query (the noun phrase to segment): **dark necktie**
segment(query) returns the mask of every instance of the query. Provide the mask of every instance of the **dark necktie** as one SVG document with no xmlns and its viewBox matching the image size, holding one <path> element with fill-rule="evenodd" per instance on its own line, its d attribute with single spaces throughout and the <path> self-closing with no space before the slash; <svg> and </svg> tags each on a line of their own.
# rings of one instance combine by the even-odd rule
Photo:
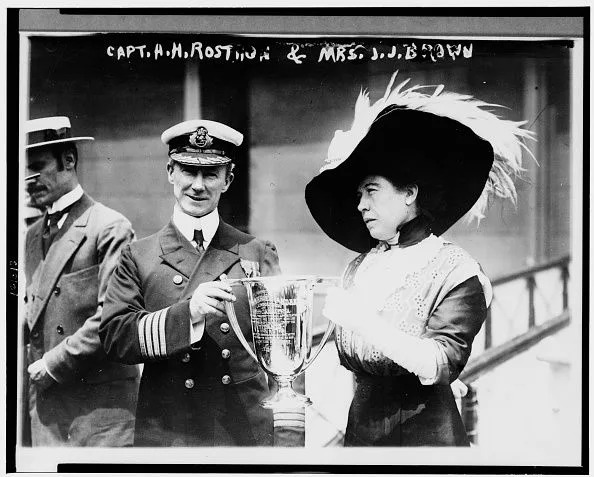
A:
<svg viewBox="0 0 594 477">
<path fill-rule="evenodd" d="M 205 249 L 203 244 L 204 240 L 204 236 L 203 235 L 202 230 L 194 230 L 193 239 L 196 244 L 196 249 L 199 253 L 203 253 Z"/>
<path fill-rule="evenodd" d="M 42 234 L 42 243 L 44 257 L 46 255 L 52 243 L 59 231 L 58 223 L 63 216 L 68 212 L 69 208 L 66 208 L 62 210 L 52 214 L 48 214 L 47 221 Z"/>
</svg>

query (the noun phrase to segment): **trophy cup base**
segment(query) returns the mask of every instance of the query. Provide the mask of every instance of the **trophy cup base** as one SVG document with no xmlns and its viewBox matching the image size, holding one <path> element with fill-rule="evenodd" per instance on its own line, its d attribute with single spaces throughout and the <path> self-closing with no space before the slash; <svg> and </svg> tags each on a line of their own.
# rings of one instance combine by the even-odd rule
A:
<svg viewBox="0 0 594 477">
<path fill-rule="evenodd" d="M 308 397 L 304 396 L 300 396 L 289 400 L 285 399 L 281 400 L 271 398 L 263 401 L 260 403 L 263 408 L 275 410 L 286 409 L 298 409 L 298 408 L 310 406 L 312 402 Z"/>
<path fill-rule="evenodd" d="M 288 409 L 297 409 L 309 406 L 313 403 L 307 396 L 297 393 L 289 386 L 283 386 L 281 385 L 278 391 L 272 396 L 264 400 L 260 403 L 263 408 L 275 410 Z"/>
</svg>

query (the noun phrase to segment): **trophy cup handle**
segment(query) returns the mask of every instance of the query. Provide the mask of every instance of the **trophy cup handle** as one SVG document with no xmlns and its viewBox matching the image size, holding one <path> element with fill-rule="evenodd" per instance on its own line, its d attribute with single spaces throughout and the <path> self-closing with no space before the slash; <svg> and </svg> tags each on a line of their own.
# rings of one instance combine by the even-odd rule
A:
<svg viewBox="0 0 594 477">
<path fill-rule="evenodd" d="M 329 320 L 327 328 L 316 350 L 310 359 L 307 360 L 302 370 L 305 371 L 309 366 L 317 357 L 322 350 L 335 328 L 335 323 Z M 324 282 L 328 282 L 337 285 L 341 283 L 341 279 L 336 277 L 318 277 L 315 281 L 315 285 Z"/>
<path fill-rule="evenodd" d="M 306 361 L 302 369 L 304 371 L 309 367 L 311 363 L 313 363 L 323 348 L 331 334 L 334 330 L 335 326 L 335 322 L 329 321 L 328 326 L 316 350 L 311 358 Z"/>
<path fill-rule="evenodd" d="M 225 301 L 225 307 L 226 313 L 228 317 L 232 328 L 237 337 L 246 350 L 255 361 L 258 362 L 256 355 L 245 338 L 242 332 L 237 319 L 235 312 L 233 303 Z M 222 274 L 220 278 L 222 282 L 223 281 L 228 282 L 226 275 Z"/>
</svg>

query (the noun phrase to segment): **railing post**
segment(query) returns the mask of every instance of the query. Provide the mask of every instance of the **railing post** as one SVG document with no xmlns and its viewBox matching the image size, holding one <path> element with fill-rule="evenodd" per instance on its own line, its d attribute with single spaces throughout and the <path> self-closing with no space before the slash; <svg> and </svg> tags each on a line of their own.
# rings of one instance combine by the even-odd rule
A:
<svg viewBox="0 0 594 477">
<path fill-rule="evenodd" d="M 529 308 L 528 327 L 529 329 L 535 326 L 535 312 L 534 299 L 536 284 L 535 275 L 529 275 L 526 280 L 527 280 L 527 285 L 529 296 Z"/>
<path fill-rule="evenodd" d="M 487 308 L 487 313 L 485 321 L 485 337 L 484 348 L 485 350 L 489 349 L 492 345 L 492 317 L 491 306 L 489 306 L 488 310 Z"/>
<path fill-rule="evenodd" d="M 564 264 L 561 269 L 562 284 L 563 294 L 562 298 L 563 310 L 568 310 L 568 286 L 569 272 L 569 268 L 567 264 Z"/>
<path fill-rule="evenodd" d="M 461 414 L 462 420 L 466 430 L 467 436 L 471 444 L 476 445 L 478 444 L 478 432 L 477 428 L 478 420 L 478 400 L 476 391 L 471 384 L 466 384 L 467 390 L 466 396 L 462 397 Z"/>
</svg>

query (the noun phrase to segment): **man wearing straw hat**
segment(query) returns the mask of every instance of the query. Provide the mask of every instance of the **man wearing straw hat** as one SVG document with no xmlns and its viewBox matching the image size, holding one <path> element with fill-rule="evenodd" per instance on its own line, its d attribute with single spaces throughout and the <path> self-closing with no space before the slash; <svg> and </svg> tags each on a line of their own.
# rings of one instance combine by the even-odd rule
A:
<svg viewBox="0 0 594 477">
<path fill-rule="evenodd" d="M 47 117 L 25 122 L 27 165 L 26 189 L 35 205 L 46 208 L 46 214 L 27 230 L 25 271 L 26 277 L 26 324 L 28 347 L 29 401 L 32 446 L 127 446 L 132 444 L 138 377 L 138 367 L 109 362 L 101 346 L 98 330 L 106 287 L 122 248 L 134 238 L 130 222 L 119 213 L 95 201 L 84 192 L 78 181 L 77 172 L 78 156 L 76 142 L 94 139 L 90 137 L 73 137 L 68 117 Z"/>
<path fill-rule="evenodd" d="M 233 301 L 240 325 L 247 339 L 251 339 L 250 314 L 245 290 L 231 287 L 218 279 L 224 274 L 230 278 L 240 278 L 275 275 L 280 272 L 275 245 L 237 230 L 219 219 L 218 206 L 221 195 L 227 191 L 234 177 L 232 160 L 244 137 L 241 133 L 220 122 L 196 119 L 178 124 L 166 130 L 160 138 L 169 148 L 167 174 L 176 200 L 171 221 L 160 231 L 125 248 L 108 288 L 100 330 L 101 338 L 109 358 L 126 363 L 144 363 L 136 417 L 135 446 L 260 446 L 273 444 L 273 413 L 261 407 L 260 402 L 270 394 L 266 376 L 259 366 L 248 354 L 231 328 L 224 306 L 225 301 Z"/>
</svg>

